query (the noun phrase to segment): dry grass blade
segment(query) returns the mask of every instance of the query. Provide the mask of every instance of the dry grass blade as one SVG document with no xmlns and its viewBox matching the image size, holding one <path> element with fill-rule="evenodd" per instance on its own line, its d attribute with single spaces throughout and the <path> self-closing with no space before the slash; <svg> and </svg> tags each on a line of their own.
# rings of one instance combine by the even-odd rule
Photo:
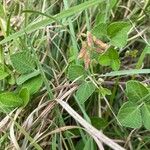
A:
<svg viewBox="0 0 150 150">
<path fill-rule="evenodd" d="M 69 114 L 70 115 L 85 128 L 86 131 L 94 138 L 96 138 L 104 143 L 110 147 L 114 150 L 125 150 L 125 149 L 106 136 L 90 124 L 85 120 L 74 110 L 64 101 L 63 100 L 66 96 L 70 95 L 72 92 L 76 90 L 76 87 L 73 88 L 66 92 L 67 93 L 63 95 L 60 99 L 56 99 L 56 100 Z"/>
<path fill-rule="evenodd" d="M 6 128 L 6 125 L 9 121 L 10 120 L 10 116 L 13 114 L 14 110 L 11 112 L 4 118 L 0 121 L 0 133 L 3 132 L 3 128 L 7 129 Z"/>
<path fill-rule="evenodd" d="M 21 148 L 20 148 L 15 135 L 15 129 L 14 131 L 15 122 L 19 114 L 21 113 L 22 109 L 21 107 L 20 109 L 18 109 L 14 117 L 10 127 L 10 140 L 11 140 L 13 144 L 16 149 L 17 150 L 21 150 Z"/>
</svg>

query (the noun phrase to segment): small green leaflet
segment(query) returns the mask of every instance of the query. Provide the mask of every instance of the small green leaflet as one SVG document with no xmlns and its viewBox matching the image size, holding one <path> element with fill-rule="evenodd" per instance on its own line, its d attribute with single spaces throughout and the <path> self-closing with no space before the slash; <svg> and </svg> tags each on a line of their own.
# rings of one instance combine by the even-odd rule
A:
<svg viewBox="0 0 150 150">
<path fill-rule="evenodd" d="M 105 23 L 100 23 L 97 25 L 95 25 L 92 31 L 92 34 L 98 38 L 102 39 L 106 38 L 107 32 L 107 24 Z"/>
<path fill-rule="evenodd" d="M 142 119 L 139 106 L 131 102 L 127 102 L 123 104 L 119 111 L 118 115 L 118 119 L 120 123 L 124 126 L 132 128 L 140 128 L 142 125 Z"/>
<path fill-rule="evenodd" d="M 99 59 L 99 63 L 103 66 L 110 66 L 113 70 L 117 71 L 115 70 L 119 70 L 120 66 L 120 62 L 119 55 L 117 51 L 118 50 L 113 49 L 115 48 L 110 47 L 105 53 L 100 55 Z"/>
<path fill-rule="evenodd" d="M 112 91 L 106 88 L 101 87 L 100 86 L 99 91 L 102 96 L 111 95 L 112 93 L 110 92 Z"/>
<path fill-rule="evenodd" d="M 35 65 L 34 60 L 31 55 L 30 53 L 26 52 L 22 51 L 24 52 L 19 52 L 14 54 L 10 56 L 12 64 L 13 64 L 13 66 L 16 70 L 17 71 L 22 74 L 30 73 L 31 72 L 35 70 Z"/>
<path fill-rule="evenodd" d="M 23 102 L 23 106 L 25 107 L 28 103 L 30 99 L 29 90 L 26 88 L 22 88 L 19 93 L 19 97 L 21 98 Z"/>
<path fill-rule="evenodd" d="M 99 130 L 104 129 L 108 124 L 108 123 L 105 119 L 98 117 L 91 117 L 90 119 L 93 126 Z"/>
<path fill-rule="evenodd" d="M 4 70 L 4 67 L 1 63 L 0 66 L 0 80 L 2 80 L 8 76 L 10 74 Z"/>
<path fill-rule="evenodd" d="M 126 85 L 126 94 L 129 100 L 136 103 L 142 99 L 147 95 L 149 94 L 149 92 L 147 88 L 141 83 L 137 81 L 133 80 L 131 80 L 127 82 Z M 149 100 L 150 102 L 150 99 Z"/>
<path fill-rule="evenodd" d="M 85 82 L 81 84 L 78 89 L 76 93 L 77 100 L 82 104 L 84 104 L 87 99 L 88 101 L 88 98 L 92 95 L 96 88 L 94 84 L 91 82 Z"/>
<path fill-rule="evenodd" d="M 110 39 L 110 43 L 114 46 L 121 48 L 125 46 L 127 44 L 128 34 L 129 31 L 131 27 L 130 23 L 126 22 L 119 21 L 121 22 L 114 22 L 109 25 L 107 29 L 107 34 Z"/>
<path fill-rule="evenodd" d="M 32 78 L 28 80 L 22 84 L 22 88 L 27 88 L 29 92 L 30 95 L 32 95 L 36 93 L 41 87 L 43 83 L 43 81 L 40 75 L 37 76 Z"/>
<path fill-rule="evenodd" d="M 84 67 L 80 65 L 70 65 L 68 69 L 68 77 L 70 81 L 74 81 L 75 79 L 80 78 L 77 80 L 83 80 L 85 77 L 85 73 L 86 75 Z"/>
<path fill-rule="evenodd" d="M 16 94 L 11 92 L 7 92 L 0 94 L 0 111 L 5 112 L 3 113 L 8 112 L 16 108 L 17 107 L 23 106 L 23 102 L 21 98 Z"/>
<path fill-rule="evenodd" d="M 98 38 L 102 39 L 100 40 L 105 40 L 107 37 L 107 27 L 106 18 L 105 1 L 103 4 L 102 2 L 100 6 L 101 8 L 96 17 L 94 26 L 92 30 L 92 34 Z"/>
</svg>

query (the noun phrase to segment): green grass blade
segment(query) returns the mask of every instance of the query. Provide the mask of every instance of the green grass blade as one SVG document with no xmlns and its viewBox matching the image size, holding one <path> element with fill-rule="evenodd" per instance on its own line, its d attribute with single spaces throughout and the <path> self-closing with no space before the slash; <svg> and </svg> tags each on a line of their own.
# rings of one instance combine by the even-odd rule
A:
<svg viewBox="0 0 150 150">
<path fill-rule="evenodd" d="M 108 73 L 100 75 L 102 77 L 115 76 L 129 75 L 142 74 L 150 74 L 150 69 L 130 69 L 132 70 L 127 70 L 115 71 Z"/>
<path fill-rule="evenodd" d="M 17 38 L 25 34 L 26 33 L 30 33 L 43 27 L 48 26 L 46 25 L 50 24 L 54 22 L 54 19 L 47 18 L 43 20 L 32 24 L 30 24 L 25 28 L 7 37 L 3 40 L 0 43 L 1 44 L 3 44 L 9 41 Z M 69 17 L 82 11 L 90 7 L 98 4 L 104 1 L 102 0 L 92 0 L 85 2 L 76 6 L 70 8 L 64 11 L 63 11 L 53 17 L 57 20 L 60 20 L 64 18 Z"/>
<path fill-rule="evenodd" d="M 66 21 L 69 23 L 69 27 L 71 35 L 72 44 L 73 46 L 73 50 L 74 56 L 76 60 L 76 64 L 78 61 L 77 57 L 78 55 L 78 50 L 77 41 L 76 41 L 74 27 L 71 19 L 69 17 Z M 69 9 L 68 2 L 67 0 L 63 0 L 64 4 L 64 6 L 66 10 Z"/>
</svg>

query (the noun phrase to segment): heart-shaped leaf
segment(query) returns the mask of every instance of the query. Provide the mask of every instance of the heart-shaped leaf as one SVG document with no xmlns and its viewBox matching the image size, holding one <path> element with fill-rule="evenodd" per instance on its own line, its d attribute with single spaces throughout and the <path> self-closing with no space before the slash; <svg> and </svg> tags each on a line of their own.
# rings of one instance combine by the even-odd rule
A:
<svg viewBox="0 0 150 150">
<path fill-rule="evenodd" d="M 121 48 L 125 46 L 127 43 L 128 35 L 129 29 L 130 31 L 131 26 L 128 22 L 124 22 L 120 21 L 122 22 L 115 22 L 110 24 L 107 29 L 107 34 L 110 39 L 110 43 L 114 46 Z"/>
<path fill-rule="evenodd" d="M 142 118 L 140 110 L 140 107 L 134 103 L 133 103 L 129 101 L 125 103 L 124 103 L 120 109 L 118 115 L 118 119 L 121 124 L 126 127 L 135 128 L 140 128 L 142 125 Z"/>
<path fill-rule="evenodd" d="M 131 80 L 127 82 L 126 85 L 126 94 L 129 100 L 136 103 L 137 102 L 141 101 L 142 99 L 144 102 L 144 97 L 148 95 L 149 94 L 149 90 L 141 83 L 137 81 L 133 80 Z M 146 101 L 150 101 L 150 96 L 148 97 L 147 97 Z"/>
</svg>

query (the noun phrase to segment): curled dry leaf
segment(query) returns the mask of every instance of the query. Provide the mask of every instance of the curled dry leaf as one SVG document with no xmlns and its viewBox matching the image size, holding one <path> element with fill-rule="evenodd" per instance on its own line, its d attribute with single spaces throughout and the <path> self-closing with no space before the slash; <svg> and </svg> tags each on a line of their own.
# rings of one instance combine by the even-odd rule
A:
<svg viewBox="0 0 150 150">
<path fill-rule="evenodd" d="M 85 56 L 87 46 L 85 42 L 83 42 L 82 45 L 82 47 L 78 56 L 79 59 L 84 57 L 84 54 Z"/>
<path fill-rule="evenodd" d="M 78 57 L 78 58 L 82 58 L 84 60 L 85 68 L 88 69 L 90 64 L 90 58 L 89 54 L 87 50 L 88 47 L 86 43 L 84 42 L 83 41 L 81 50 Z"/>
<path fill-rule="evenodd" d="M 94 36 L 93 35 L 93 40 L 94 42 L 99 48 L 100 49 L 103 51 L 105 51 L 109 46 L 105 43 L 98 39 Z"/>
<path fill-rule="evenodd" d="M 78 56 L 79 59 L 83 59 L 84 61 L 85 68 L 88 69 L 91 61 L 90 57 L 90 53 L 93 52 L 90 50 L 94 50 L 98 53 L 102 53 L 105 52 L 106 48 L 107 50 L 109 46 L 105 43 L 98 39 L 94 36 L 88 31 L 87 32 L 87 40 L 86 42 L 82 42 L 82 47 L 80 52 Z"/>
<path fill-rule="evenodd" d="M 87 43 L 89 47 L 92 47 L 93 43 L 93 38 L 92 34 L 88 31 L 87 32 Z"/>
<path fill-rule="evenodd" d="M 84 60 L 85 68 L 88 69 L 91 61 L 90 58 L 89 54 L 87 52 L 84 57 Z"/>
</svg>

